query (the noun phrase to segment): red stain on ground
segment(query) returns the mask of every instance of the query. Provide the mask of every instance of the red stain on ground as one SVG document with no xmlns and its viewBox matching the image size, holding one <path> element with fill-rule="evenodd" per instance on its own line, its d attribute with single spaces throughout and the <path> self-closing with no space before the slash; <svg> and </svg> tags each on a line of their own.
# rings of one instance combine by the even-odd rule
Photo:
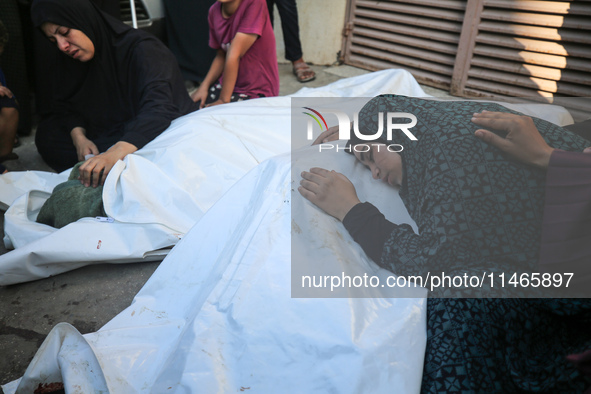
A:
<svg viewBox="0 0 591 394">
<path fill-rule="evenodd" d="M 60 382 L 55 382 L 53 383 L 39 384 L 37 388 L 35 390 L 33 394 L 49 394 L 53 393 L 56 394 L 65 393 L 64 388 L 64 384 Z"/>
</svg>

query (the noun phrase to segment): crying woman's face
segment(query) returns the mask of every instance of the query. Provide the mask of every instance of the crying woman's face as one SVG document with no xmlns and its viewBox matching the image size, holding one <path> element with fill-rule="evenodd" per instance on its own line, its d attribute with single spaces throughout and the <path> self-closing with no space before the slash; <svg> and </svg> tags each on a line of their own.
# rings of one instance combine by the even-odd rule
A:
<svg viewBox="0 0 591 394">
<path fill-rule="evenodd" d="M 86 62 L 92 59 L 95 53 L 95 48 L 93 43 L 86 34 L 79 30 L 49 22 L 42 23 L 41 29 L 46 36 L 51 42 L 55 43 L 59 50 L 72 58 L 82 62 Z"/>
</svg>

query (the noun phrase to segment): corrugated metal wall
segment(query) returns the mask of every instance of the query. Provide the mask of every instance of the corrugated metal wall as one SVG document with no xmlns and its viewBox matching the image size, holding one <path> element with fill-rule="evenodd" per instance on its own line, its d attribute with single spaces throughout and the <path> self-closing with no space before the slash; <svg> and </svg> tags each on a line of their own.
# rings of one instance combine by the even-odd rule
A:
<svg viewBox="0 0 591 394">
<path fill-rule="evenodd" d="M 450 88 L 458 45 L 460 38 L 466 5 L 466 0 L 385 1 L 357 0 L 349 0 L 348 17 L 345 27 L 345 36 L 343 52 L 345 63 L 372 70 L 400 67 L 411 71 L 419 82 L 445 89 Z"/>
<path fill-rule="evenodd" d="M 462 96 L 558 97 L 563 96 L 591 97 L 591 1 L 540 1 L 518 0 L 417 1 L 403 0 L 374 1 L 366 0 L 349 0 L 348 20 L 345 26 L 343 53 L 345 63 L 373 70 L 395 67 L 407 68 L 421 83 L 450 90 L 452 94 Z"/>
</svg>

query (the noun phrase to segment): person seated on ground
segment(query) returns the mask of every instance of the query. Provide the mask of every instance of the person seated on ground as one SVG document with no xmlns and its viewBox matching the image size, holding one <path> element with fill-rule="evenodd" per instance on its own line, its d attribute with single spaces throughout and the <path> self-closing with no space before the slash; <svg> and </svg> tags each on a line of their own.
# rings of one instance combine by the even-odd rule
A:
<svg viewBox="0 0 591 394">
<path fill-rule="evenodd" d="M 32 21 L 63 54 L 59 56 L 58 75 L 56 80 L 53 114 L 50 118 L 41 120 L 36 133 L 36 145 L 43 159 L 55 170 L 62 171 L 81 161 L 86 160 L 80 168 L 80 181 L 86 186 L 103 184 L 109 171 L 117 161 L 141 148 L 164 131 L 174 119 L 197 109 L 185 89 L 183 80 L 177 62 L 169 50 L 155 37 L 140 30 L 135 30 L 101 11 L 88 0 L 34 0 L 31 9 Z"/>
<path fill-rule="evenodd" d="M 0 68 L 0 175 L 8 171 L 2 163 L 5 161 L 18 159 L 18 156 L 12 151 L 16 136 L 19 118 L 18 103 L 14 95 L 7 86 L 6 78 Z M 0 56 L 1 56 L 8 41 L 8 33 L 3 23 L 0 20 Z"/>
<path fill-rule="evenodd" d="M 200 86 L 192 95 L 192 99 L 199 104 L 200 108 L 259 97 L 266 97 L 277 96 L 279 92 L 279 82 L 275 38 L 266 6 L 265 0 L 219 0 L 209 9 L 209 45 L 218 51 L 206 76 Z"/>
<path fill-rule="evenodd" d="M 395 132 L 391 141 L 382 137 L 370 143 L 354 135 L 350 142 L 356 158 L 370 169 L 373 177 L 399 188 L 399 195 L 419 229 L 417 235 L 409 225 L 391 223 L 369 202 L 360 202 L 354 186 L 344 175 L 316 167 L 303 173 L 299 193 L 324 211 L 341 221 L 352 237 L 378 265 L 402 276 L 433 274 L 483 274 L 499 268 L 505 272 L 532 272 L 538 261 L 545 185 L 543 171 L 509 159 L 499 151 L 479 140 L 474 134 L 478 127 L 471 122 L 474 113 L 486 110 L 511 112 L 496 104 L 472 102 L 439 102 L 385 95 L 372 99 L 359 113 L 359 131 L 372 136 L 378 128 L 378 112 L 407 112 L 415 115 L 419 123 L 411 130 L 418 140 L 401 142 Z M 591 335 L 577 323 L 591 319 L 591 304 L 586 300 L 502 298 L 429 298 L 427 302 L 427 343 L 421 392 L 582 392 L 590 382 L 564 359 L 567 354 L 579 353 L 591 347 Z M 588 142 L 538 118 L 535 124 L 552 146 L 571 151 L 582 151 Z M 447 289 L 436 294 L 459 297 L 474 294 L 480 290 L 454 293 Z M 386 148 L 394 143 L 404 145 L 400 153 Z M 509 295 L 527 295 L 522 288 Z"/>
</svg>

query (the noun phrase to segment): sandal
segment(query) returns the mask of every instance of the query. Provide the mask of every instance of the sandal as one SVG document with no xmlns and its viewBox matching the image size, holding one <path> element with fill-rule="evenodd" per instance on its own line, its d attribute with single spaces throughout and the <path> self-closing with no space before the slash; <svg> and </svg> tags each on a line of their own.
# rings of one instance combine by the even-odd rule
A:
<svg viewBox="0 0 591 394">
<path fill-rule="evenodd" d="M 304 62 L 293 63 L 293 73 L 296 77 L 298 81 L 302 83 L 314 80 L 316 78 L 316 74 L 308 64 Z"/>
</svg>

